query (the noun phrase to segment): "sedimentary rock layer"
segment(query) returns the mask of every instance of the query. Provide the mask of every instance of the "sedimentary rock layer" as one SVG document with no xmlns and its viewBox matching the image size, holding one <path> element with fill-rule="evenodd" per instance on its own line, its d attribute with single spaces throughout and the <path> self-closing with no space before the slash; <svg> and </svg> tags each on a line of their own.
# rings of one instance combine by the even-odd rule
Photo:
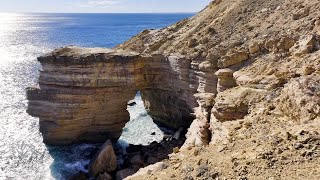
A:
<svg viewBox="0 0 320 180">
<path fill-rule="evenodd" d="M 129 119 L 129 114 L 126 109 L 128 101 L 134 98 L 137 91 L 141 91 L 143 101 L 147 110 L 156 123 L 172 128 L 178 128 L 182 126 L 188 126 L 194 118 L 192 113 L 196 103 L 193 95 L 199 87 L 199 83 L 207 74 L 197 69 L 190 68 L 190 61 L 180 56 L 168 56 L 156 54 L 146 55 L 124 51 L 94 48 L 65 47 L 54 51 L 38 59 L 42 66 L 42 70 L 39 79 L 39 88 L 29 88 L 27 93 L 29 102 L 28 113 L 40 119 L 40 128 L 46 144 L 68 144 L 82 141 L 89 142 L 102 142 L 109 138 L 113 140 L 118 139 L 125 124 Z M 202 88 L 210 88 L 202 85 Z"/>
<path fill-rule="evenodd" d="M 53 52 L 45 56 L 38 58 L 41 64 L 43 69 L 40 74 L 39 83 L 39 88 L 29 89 L 28 94 L 29 104 L 27 113 L 40 118 L 40 130 L 43 135 L 45 143 L 52 144 L 66 144 L 78 141 L 87 141 L 98 142 L 105 141 L 107 137 L 112 139 L 116 139 L 121 135 L 123 126 L 129 119 L 129 114 L 126 110 L 128 100 L 132 99 L 135 95 L 137 91 L 134 82 L 133 75 L 143 67 L 135 54 L 128 54 L 126 59 L 114 52 L 106 49 L 88 49 L 84 50 L 79 48 L 64 48 Z"/>
<path fill-rule="evenodd" d="M 320 37 L 319 1 L 301 1 L 283 0 L 279 1 L 249 0 L 230 1 L 216 0 L 195 16 L 159 30 L 146 30 L 124 43 L 113 49 L 91 49 L 71 47 L 59 49 L 39 59 L 43 67 L 39 81 L 39 88 L 28 90 L 29 107 L 28 111 L 32 116 L 40 117 L 40 127 L 46 142 L 64 144 L 81 141 L 98 141 L 109 138 L 117 140 L 123 126 L 129 119 L 125 104 L 140 90 L 146 109 L 157 123 L 174 128 L 190 125 L 193 119 L 197 119 L 189 131 L 193 144 L 206 144 L 207 142 L 193 143 L 200 140 L 207 141 L 208 137 L 204 137 L 208 129 L 207 124 L 211 124 L 209 129 L 226 129 L 225 125 L 235 120 L 245 118 L 257 110 L 259 113 L 274 110 L 282 116 L 288 116 L 294 119 L 302 119 L 307 122 L 319 116 L 318 89 L 311 84 L 318 85 Z M 214 99 L 210 104 L 202 107 L 200 98 L 209 94 L 208 99 Z M 264 110 L 264 101 L 275 104 Z M 212 138 L 222 132 L 212 132 Z M 300 86 L 302 90 L 294 91 Z M 302 94 L 304 99 L 298 98 Z M 215 128 L 218 124 L 222 128 Z"/>
</svg>

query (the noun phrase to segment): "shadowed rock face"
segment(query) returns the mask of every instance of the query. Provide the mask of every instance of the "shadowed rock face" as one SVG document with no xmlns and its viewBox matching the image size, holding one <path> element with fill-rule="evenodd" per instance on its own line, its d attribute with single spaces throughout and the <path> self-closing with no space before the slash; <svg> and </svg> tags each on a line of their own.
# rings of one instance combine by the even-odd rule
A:
<svg viewBox="0 0 320 180">
<path fill-rule="evenodd" d="M 182 58 L 183 57 L 173 56 L 167 57 L 163 55 L 143 55 L 131 52 L 117 51 L 108 49 L 90 48 L 66 47 L 54 51 L 42 57 L 38 57 L 43 69 L 40 74 L 38 88 L 29 88 L 27 92 L 27 97 L 29 101 L 29 105 L 27 111 L 31 116 L 39 117 L 40 123 L 40 131 L 42 132 L 45 143 L 58 145 L 82 142 L 103 142 L 108 138 L 116 140 L 121 136 L 123 126 L 129 121 L 129 114 L 126 109 L 128 101 L 134 98 L 137 91 L 140 90 L 146 109 L 153 118 L 156 123 L 172 128 L 178 128 L 182 126 L 189 126 L 194 118 L 191 114 L 196 106 L 196 102 L 193 95 L 196 91 L 197 84 L 199 80 L 198 72 L 189 67 L 191 62 Z"/>
</svg>

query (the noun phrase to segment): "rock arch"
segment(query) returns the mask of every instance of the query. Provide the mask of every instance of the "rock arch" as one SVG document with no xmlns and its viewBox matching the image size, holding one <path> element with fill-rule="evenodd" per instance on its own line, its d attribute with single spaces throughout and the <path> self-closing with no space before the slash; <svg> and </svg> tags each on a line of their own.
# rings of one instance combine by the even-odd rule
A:
<svg viewBox="0 0 320 180">
<path fill-rule="evenodd" d="M 72 46 L 55 50 L 47 55 L 38 58 L 43 68 L 39 75 L 39 88 L 29 88 L 27 92 L 29 103 L 27 111 L 32 116 L 39 117 L 40 127 L 45 143 L 59 145 L 81 142 L 103 142 L 107 139 L 117 140 L 121 135 L 123 126 L 129 121 L 129 114 L 126 109 L 128 100 L 132 100 L 138 90 L 140 90 L 146 109 L 155 122 L 171 128 L 178 128 L 182 126 L 189 126 L 194 118 L 192 109 L 198 105 L 193 95 L 198 91 L 201 73 L 190 67 L 191 62 L 183 57 L 158 54 L 148 55 L 116 50 L 97 48 L 81 48 Z M 212 84 L 216 84 L 215 78 Z"/>
</svg>

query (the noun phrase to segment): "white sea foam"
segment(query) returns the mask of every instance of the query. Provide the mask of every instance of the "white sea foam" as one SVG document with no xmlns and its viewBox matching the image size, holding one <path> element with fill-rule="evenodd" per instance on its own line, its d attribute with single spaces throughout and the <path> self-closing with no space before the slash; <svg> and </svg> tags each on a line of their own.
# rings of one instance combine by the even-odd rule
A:
<svg viewBox="0 0 320 180">
<path fill-rule="evenodd" d="M 133 100 L 129 102 L 133 102 L 137 103 L 133 106 L 128 106 L 127 110 L 129 111 L 130 115 L 130 120 L 126 125 L 123 132 L 121 138 L 120 136 L 120 140 L 126 142 L 130 144 L 141 145 L 147 145 L 154 141 L 160 142 L 163 138 L 163 133 L 159 128 L 153 121 L 152 119 L 147 113 L 144 107 L 144 105 L 139 92 L 137 94 Z M 154 135 L 151 134 L 154 133 Z"/>
</svg>

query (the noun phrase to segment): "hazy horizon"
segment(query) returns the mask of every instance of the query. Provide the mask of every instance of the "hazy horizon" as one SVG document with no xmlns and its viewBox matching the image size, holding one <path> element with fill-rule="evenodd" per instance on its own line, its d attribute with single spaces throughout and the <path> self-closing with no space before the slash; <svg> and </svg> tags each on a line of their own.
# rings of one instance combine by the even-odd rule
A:
<svg viewBox="0 0 320 180">
<path fill-rule="evenodd" d="M 2 14 L 194 14 L 198 12 L 0 12 L 0 16 Z"/>
<path fill-rule="evenodd" d="M 0 9 L 0 13 L 194 13 L 199 11 L 203 9 L 211 0 L 147 0 L 73 0 L 75 1 L 67 0 L 58 0 L 54 2 L 45 0 L 31 0 L 23 2 L 16 0 L 4 1 L 6 0 L 0 0 L 1 5 Z"/>
</svg>

